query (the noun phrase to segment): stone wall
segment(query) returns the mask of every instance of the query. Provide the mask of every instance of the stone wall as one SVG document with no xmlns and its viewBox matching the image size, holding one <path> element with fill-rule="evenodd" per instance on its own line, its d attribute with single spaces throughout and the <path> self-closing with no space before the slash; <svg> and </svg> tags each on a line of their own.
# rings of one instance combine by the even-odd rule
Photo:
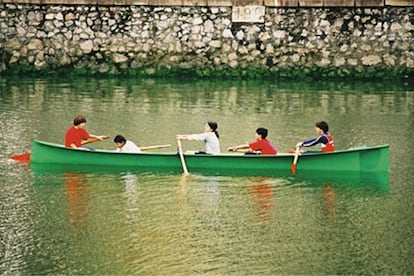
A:
<svg viewBox="0 0 414 276">
<path fill-rule="evenodd" d="M 340 8 L 288 8 L 266 7 L 263 23 L 232 22 L 232 7 L 134 6 L 56 5 L 11 4 L 4 3 L 0 5 L 0 73 L 37 73 L 55 74 L 59 73 L 145 76 L 169 76 L 186 75 L 194 77 L 287 77 L 291 78 L 326 77 L 362 78 L 373 77 L 412 77 L 414 73 L 414 7 Z"/>
</svg>

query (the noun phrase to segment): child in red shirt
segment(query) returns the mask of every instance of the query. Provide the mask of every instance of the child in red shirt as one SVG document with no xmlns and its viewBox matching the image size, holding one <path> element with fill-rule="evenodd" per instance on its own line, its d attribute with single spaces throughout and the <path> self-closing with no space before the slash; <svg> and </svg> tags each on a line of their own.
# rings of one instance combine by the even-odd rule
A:
<svg viewBox="0 0 414 276">
<path fill-rule="evenodd" d="M 277 151 L 274 145 L 267 139 L 266 138 L 268 134 L 268 130 L 265 128 L 260 128 L 256 129 L 256 141 L 246 144 L 230 147 L 229 146 L 228 151 L 236 151 L 242 149 L 249 149 L 248 153 L 256 152 L 260 152 L 261 155 L 276 155 Z"/>
<path fill-rule="evenodd" d="M 84 116 L 80 115 L 75 118 L 74 119 L 73 125 L 69 128 L 68 129 L 65 136 L 65 147 L 72 148 L 77 148 L 81 147 L 88 138 L 95 138 L 99 140 L 102 140 L 107 138 L 107 136 L 99 136 L 91 134 L 88 133 L 85 128 L 86 119 Z"/>
</svg>

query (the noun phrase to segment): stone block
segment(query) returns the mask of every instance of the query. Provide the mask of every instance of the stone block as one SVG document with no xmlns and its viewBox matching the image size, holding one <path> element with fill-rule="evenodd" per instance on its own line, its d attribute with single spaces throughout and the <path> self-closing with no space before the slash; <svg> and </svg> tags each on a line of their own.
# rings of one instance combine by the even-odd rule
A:
<svg viewBox="0 0 414 276">
<path fill-rule="evenodd" d="M 265 0 L 264 3 L 265 6 L 274 7 L 298 7 L 299 5 L 299 0 Z"/>
<path fill-rule="evenodd" d="M 263 5 L 257 6 L 259 5 L 250 5 L 248 6 L 233 6 L 232 11 L 232 21 L 234 22 L 238 22 L 263 23 L 264 21 L 265 12 L 265 8 Z"/>
<path fill-rule="evenodd" d="M 323 7 L 323 0 L 299 0 L 299 6 L 302 7 Z"/>
<path fill-rule="evenodd" d="M 384 0 L 355 0 L 355 6 L 360 7 L 379 7 L 384 6 Z"/>
<path fill-rule="evenodd" d="M 182 5 L 185 6 L 206 6 L 208 1 L 209 0 L 182 0 Z"/>
<path fill-rule="evenodd" d="M 155 6 L 181 6 L 183 1 L 181 0 L 150 0 L 152 1 L 148 1 L 148 5 Z"/>
<path fill-rule="evenodd" d="M 67 4 L 65 3 L 70 2 L 71 4 L 74 2 L 67 0 L 42 0 L 40 1 L 39 2 L 39 3 L 44 4 L 53 4 L 51 5 L 55 4 L 59 5 L 60 4 Z M 73 4 L 79 4 L 75 1 L 74 1 L 75 3 Z M 81 4 L 85 4 L 83 3 L 79 3 Z"/>
<path fill-rule="evenodd" d="M 74 1 L 68 0 L 42 0 L 37 2 L 37 3 L 46 4 L 58 4 L 56 5 L 63 4 L 67 4 L 71 5 L 72 4 L 90 4 L 94 5 L 96 4 L 96 0 L 91 1 L 85 0 L 72 0 Z M 33 3 L 34 3 L 33 0 L 30 2 Z"/>
<path fill-rule="evenodd" d="M 86 5 L 95 5 L 97 4 L 97 0 L 42 0 L 41 3 L 44 4 L 62 4 L 75 5 L 79 4 Z"/>
<path fill-rule="evenodd" d="M 385 0 L 385 5 L 390 6 L 414 6 L 414 0 Z"/>
<path fill-rule="evenodd" d="M 113 5 L 130 5 L 131 1 L 129 0 L 112 0 Z M 96 0 L 98 1 L 100 0 Z"/>
<path fill-rule="evenodd" d="M 2 0 L 2 1 L 0 0 L 0 3 L 5 3 L 22 4 L 38 4 L 42 2 L 41 0 Z"/>
<path fill-rule="evenodd" d="M 351 7 L 355 6 L 355 1 L 353 0 L 324 0 L 324 6 L 327 7 Z"/>
<path fill-rule="evenodd" d="M 161 6 L 232 6 L 232 0 L 139 0 L 133 1 L 135 0 L 128 0 L 132 3 L 135 4 L 135 2 L 141 2 L 143 3 L 138 3 L 135 5 L 140 5 Z"/>
<path fill-rule="evenodd" d="M 98 5 L 136 5 L 148 5 L 149 0 L 96 0 L 98 3 Z"/>
<path fill-rule="evenodd" d="M 97 5 L 112 5 L 114 4 L 114 0 L 97 0 Z"/>
<path fill-rule="evenodd" d="M 148 5 L 148 2 L 150 1 L 146 0 L 132 0 L 130 1 L 131 5 Z"/>
<path fill-rule="evenodd" d="M 263 5 L 264 0 L 233 0 L 233 6 L 239 6 L 256 5 Z"/>
<path fill-rule="evenodd" d="M 225 6 L 232 6 L 232 0 L 207 0 L 207 6 L 218 6 L 216 7 Z"/>
</svg>

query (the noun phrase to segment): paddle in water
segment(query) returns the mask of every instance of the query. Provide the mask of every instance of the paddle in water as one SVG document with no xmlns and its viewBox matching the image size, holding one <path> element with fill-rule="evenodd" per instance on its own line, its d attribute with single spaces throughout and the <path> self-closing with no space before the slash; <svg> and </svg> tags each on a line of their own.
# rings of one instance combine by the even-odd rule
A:
<svg viewBox="0 0 414 276">
<path fill-rule="evenodd" d="M 296 147 L 294 158 L 293 162 L 291 166 L 291 171 L 293 176 L 296 176 L 296 167 L 300 151 L 300 147 Z"/>
<path fill-rule="evenodd" d="M 184 176 L 185 175 L 189 175 L 189 174 L 184 157 L 183 151 L 181 143 L 181 140 L 179 139 L 177 139 L 178 151 L 181 162 L 183 169 Z"/>
</svg>

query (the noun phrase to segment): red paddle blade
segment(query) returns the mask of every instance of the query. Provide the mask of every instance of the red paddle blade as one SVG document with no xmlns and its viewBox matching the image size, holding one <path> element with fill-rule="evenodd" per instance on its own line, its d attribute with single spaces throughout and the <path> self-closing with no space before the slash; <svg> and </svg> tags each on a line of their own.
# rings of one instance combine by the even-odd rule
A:
<svg viewBox="0 0 414 276">
<path fill-rule="evenodd" d="M 291 167 L 292 175 L 295 176 L 296 176 L 296 164 L 292 164 Z"/>
<path fill-rule="evenodd" d="M 10 157 L 10 159 L 20 162 L 25 163 L 30 163 L 30 158 L 31 154 L 29 153 L 23 153 L 25 154 L 15 155 Z"/>
</svg>

